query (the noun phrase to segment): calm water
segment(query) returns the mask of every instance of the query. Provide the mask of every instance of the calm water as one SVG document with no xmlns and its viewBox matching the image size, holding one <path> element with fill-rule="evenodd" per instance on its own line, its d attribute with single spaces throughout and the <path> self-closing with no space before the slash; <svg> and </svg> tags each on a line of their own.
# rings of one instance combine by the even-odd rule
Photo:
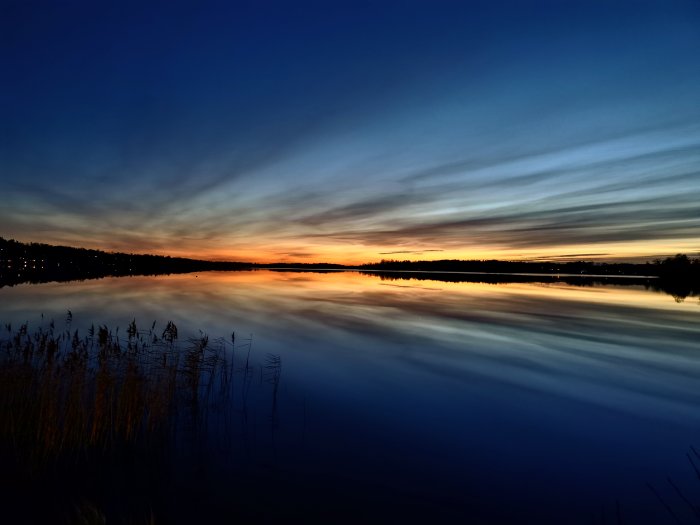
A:
<svg viewBox="0 0 700 525">
<path fill-rule="evenodd" d="M 317 512 L 330 519 L 399 516 L 403 522 L 426 515 L 442 522 L 507 523 L 587 523 L 614 522 L 617 501 L 626 523 L 663 523 L 672 518 L 645 483 L 650 483 L 682 519 L 691 512 L 667 481 L 669 476 L 688 497 L 699 499 L 700 485 L 685 455 L 691 445 L 700 446 L 700 304 L 696 296 L 677 303 L 673 297 L 638 286 L 573 286 L 556 283 L 453 283 L 436 280 L 391 280 L 349 272 L 324 273 L 255 271 L 155 277 L 112 278 L 74 283 L 26 285 L 0 289 L 0 322 L 40 324 L 40 314 L 63 323 L 68 309 L 73 312 L 73 328 L 99 324 L 125 327 L 134 318 L 148 328 L 155 319 L 161 328 L 171 319 L 178 325 L 181 336 L 197 335 L 199 328 L 214 336 L 253 338 L 251 361 L 262 364 L 267 353 L 281 355 L 282 369 L 277 411 L 273 415 L 267 396 L 251 402 L 248 418 L 234 438 L 237 457 L 217 463 L 217 450 L 209 450 L 208 461 L 215 463 L 216 488 L 206 492 L 216 499 L 248 486 L 267 491 L 268 505 L 285 505 L 304 518 Z M 236 359 L 245 359 L 242 346 Z"/>
</svg>

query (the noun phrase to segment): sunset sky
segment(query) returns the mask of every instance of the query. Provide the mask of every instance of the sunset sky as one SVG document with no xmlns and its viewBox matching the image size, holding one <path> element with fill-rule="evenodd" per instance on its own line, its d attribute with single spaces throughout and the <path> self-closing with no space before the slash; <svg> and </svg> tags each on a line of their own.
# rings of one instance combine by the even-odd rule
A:
<svg viewBox="0 0 700 525">
<path fill-rule="evenodd" d="M 0 0 L 0 237 L 129 252 L 181 255 L 212 259 L 354 263 L 384 259 L 493 258 L 516 259 L 558 258 L 642 260 L 681 252 L 696 255 L 700 252 L 700 1 L 411 1 L 92 2 Z"/>
</svg>

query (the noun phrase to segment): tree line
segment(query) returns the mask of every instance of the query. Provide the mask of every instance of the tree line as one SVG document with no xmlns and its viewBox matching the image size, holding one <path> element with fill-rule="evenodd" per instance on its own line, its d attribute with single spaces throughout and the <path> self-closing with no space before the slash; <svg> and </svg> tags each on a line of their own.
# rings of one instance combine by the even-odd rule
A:
<svg viewBox="0 0 700 525">
<path fill-rule="evenodd" d="M 364 270 L 427 272 L 462 272 L 515 274 L 519 273 L 587 275 L 618 276 L 648 276 L 672 279 L 698 279 L 700 275 L 700 258 L 691 258 L 684 254 L 641 264 L 631 263 L 614 263 L 581 261 L 569 262 L 545 262 L 482 260 L 446 260 L 424 261 L 396 260 L 383 260 L 377 263 L 371 263 L 360 266 Z"/>
<path fill-rule="evenodd" d="M 106 252 L 98 250 L 34 243 L 23 243 L 12 239 L 8 240 L 0 237 L 0 284 L 10 285 L 22 282 L 64 281 L 97 278 L 109 276 L 148 275 L 216 270 L 238 270 L 250 268 L 250 263 L 230 262 L 218 262 L 166 256 Z"/>
<path fill-rule="evenodd" d="M 658 277 L 667 281 L 690 283 L 695 287 L 700 284 L 700 258 L 692 258 L 682 254 L 641 264 L 593 262 L 580 261 L 572 262 L 540 262 L 485 260 L 436 260 L 432 261 L 386 260 L 352 267 L 340 264 L 316 263 L 282 263 L 220 262 L 168 256 L 132 254 L 36 243 L 25 243 L 0 237 L 0 286 L 29 282 L 64 281 L 97 278 L 109 276 L 149 275 L 219 270 L 223 271 L 268 268 L 280 270 L 304 269 L 308 270 L 357 269 L 367 272 L 391 271 L 396 272 L 464 272 L 502 274 L 553 274 L 619 276 L 645 276 Z"/>
</svg>

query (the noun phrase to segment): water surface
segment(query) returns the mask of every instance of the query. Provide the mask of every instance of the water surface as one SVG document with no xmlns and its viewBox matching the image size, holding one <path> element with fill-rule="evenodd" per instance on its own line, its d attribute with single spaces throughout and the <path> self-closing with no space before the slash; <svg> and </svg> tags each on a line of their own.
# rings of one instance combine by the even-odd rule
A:
<svg viewBox="0 0 700 525">
<path fill-rule="evenodd" d="M 175 321 L 183 336 L 203 330 L 214 336 L 229 336 L 234 330 L 238 341 L 252 337 L 251 359 L 260 364 L 268 352 L 282 357 L 280 392 L 274 414 L 267 398 L 251 403 L 244 428 L 234 437 L 237 457 L 216 467 L 217 491 L 242 490 L 241 476 L 248 476 L 248 486 L 267 490 L 270 501 L 298 513 L 301 518 L 354 519 L 439 517 L 442 522 L 509 523 L 583 523 L 613 521 L 618 503 L 627 523 L 661 523 L 671 517 L 646 484 L 651 484 L 681 518 L 691 512 L 667 481 L 667 476 L 688 496 L 698 493 L 700 485 L 685 455 L 691 445 L 700 445 L 700 305 L 696 297 L 681 301 L 638 284 L 578 286 L 557 282 L 486 283 L 382 278 L 351 272 L 295 272 L 245 271 L 150 277 L 110 278 L 79 282 L 24 285 L 0 289 L 0 321 L 5 323 L 63 321 L 69 309 L 73 315 L 72 328 L 86 329 L 91 323 L 125 327 L 134 318 L 145 325 Z M 217 450 L 210 450 L 208 460 L 216 462 Z"/>
</svg>

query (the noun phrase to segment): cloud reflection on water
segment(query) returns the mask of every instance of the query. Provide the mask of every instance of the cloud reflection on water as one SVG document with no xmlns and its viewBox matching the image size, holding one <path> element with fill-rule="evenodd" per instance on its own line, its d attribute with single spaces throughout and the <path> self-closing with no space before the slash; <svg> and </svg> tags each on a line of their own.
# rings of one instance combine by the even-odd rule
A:
<svg viewBox="0 0 700 525">
<path fill-rule="evenodd" d="M 19 321 L 38 317 L 37 304 L 41 304 L 45 314 L 59 317 L 69 307 L 80 320 L 125 326 L 134 316 L 147 322 L 169 316 L 186 327 L 205 328 L 213 334 L 227 334 L 234 329 L 255 333 L 261 342 L 292 353 L 308 353 L 317 348 L 353 348 L 358 361 L 384 361 L 383 367 L 416 367 L 419 371 L 466 381 L 477 375 L 518 387 L 546 392 L 556 396 L 567 396 L 621 410 L 648 413 L 652 406 L 666 417 L 698 417 L 695 378 L 700 376 L 700 360 L 696 355 L 700 326 L 697 322 L 700 309 L 693 301 L 679 305 L 667 296 L 646 291 L 641 287 L 576 287 L 563 284 L 521 283 L 499 284 L 404 281 L 388 282 L 347 272 L 321 274 L 258 271 L 234 273 L 202 273 L 197 276 L 142 277 L 23 287 L 3 291 L 7 298 L 2 315 Z"/>
<path fill-rule="evenodd" d="M 287 457 L 287 468 L 313 473 L 311 480 L 326 475 L 403 490 L 464 503 L 467 494 L 471 505 L 491 516 L 508 511 L 500 503 L 505 498 L 540 523 L 577 512 L 612 495 L 635 502 L 640 516 L 655 519 L 656 505 L 637 490 L 641 480 L 673 477 L 680 483 L 692 483 L 682 459 L 684 450 L 697 437 L 700 422 L 700 356 L 698 352 L 700 304 L 693 297 L 679 304 L 671 296 L 645 289 L 643 285 L 578 286 L 562 283 L 494 283 L 388 280 L 352 272 L 290 272 L 250 271 L 152 277 L 111 278 L 81 282 L 22 285 L 0 290 L 0 322 L 40 322 L 39 314 L 62 321 L 68 308 L 74 313 L 74 327 L 85 328 L 91 323 L 125 327 L 133 318 L 142 323 L 175 321 L 183 336 L 205 329 L 212 337 L 254 334 L 253 354 L 258 360 L 269 351 L 283 358 L 280 421 L 274 458 Z M 304 430 L 306 445 L 299 445 L 301 400 L 304 404 Z M 285 431 L 294 438 L 283 441 L 278 434 Z"/>
</svg>

